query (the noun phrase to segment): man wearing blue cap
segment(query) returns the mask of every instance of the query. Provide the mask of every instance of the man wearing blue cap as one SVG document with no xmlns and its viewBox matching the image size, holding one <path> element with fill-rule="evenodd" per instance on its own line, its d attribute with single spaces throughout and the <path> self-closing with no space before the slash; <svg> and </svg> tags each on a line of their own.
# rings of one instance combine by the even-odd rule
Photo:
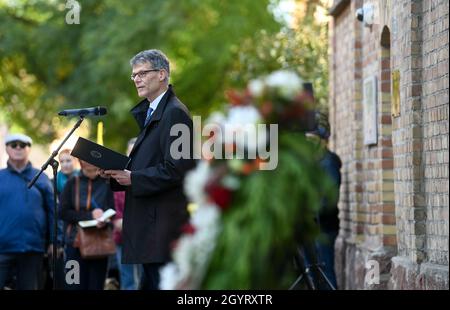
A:
<svg viewBox="0 0 450 310">
<path fill-rule="evenodd" d="M 29 156 L 32 143 L 32 138 L 22 134 L 11 134 L 6 137 L 5 141 L 8 157 L 7 168 L 0 170 L 0 290 L 4 288 L 6 283 L 15 272 L 17 289 L 33 290 L 41 288 L 43 271 L 42 267 L 44 253 L 46 249 L 48 238 L 52 241 L 53 205 L 53 192 L 50 181 L 46 175 L 42 174 L 32 188 L 28 189 L 27 184 L 38 171 L 29 163 Z"/>
</svg>

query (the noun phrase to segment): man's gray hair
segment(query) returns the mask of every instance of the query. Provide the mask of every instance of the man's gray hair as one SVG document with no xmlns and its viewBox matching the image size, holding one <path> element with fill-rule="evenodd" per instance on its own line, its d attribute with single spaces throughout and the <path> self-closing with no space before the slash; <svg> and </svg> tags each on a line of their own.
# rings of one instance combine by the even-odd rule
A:
<svg viewBox="0 0 450 310">
<path fill-rule="evenodd" d="M 151 50 L 145 50 L 140 52 L 136 55 L 130 60 L 130 65 L 133 66 L 137 64 L 146 63 L 148 63 L 147 62 L 151 64 L 153 69 L 163 69 L 167 72 L 168 78 L 170 75 L 170 66 L 169 61 L 167 57 L 164 53 L 159 50 L 153 49 L 149 49 Z"/>
</svg>

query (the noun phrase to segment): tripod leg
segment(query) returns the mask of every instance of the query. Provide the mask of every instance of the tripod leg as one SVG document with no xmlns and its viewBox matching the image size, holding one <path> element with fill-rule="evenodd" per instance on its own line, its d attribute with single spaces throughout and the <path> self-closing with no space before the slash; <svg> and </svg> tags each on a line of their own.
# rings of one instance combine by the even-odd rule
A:
<svg viewBox="0 0 450 310">
<path fill-rule="evenodd" d="M 312 279 L 311 270 L 310 268 L 306 268 L 305 275 L 306 273 L 306 281 L 305 281 L 307 286 L 309 290 L 317 290 L 317 288 L 313 280 Z"/>
<path fill-rule="evenodd" d="M 291 286 L 288 290 L 294 290 L 296 286 L 300 283 L 304 275 L 302 273 Z"/>
<path fill-rule="evenodd" d="M 291 290 L 295 288 L 303 279 L 305 283 L 308 290 L 315 290 L 316 288 L 313 281 L 312 280 L 310 274 L 310 268 L 306 268 L 305 260 L 302 252 L 300 248 L 297 248 L 297 253 L 294 258 L 297 267 L 301 272 L 301 274 L 294 283 L 289 289 Z"/>
<path fill-rule="evenodd" d="M 293 290 L 300 284 L 303 279 L 308 290 L 316 290 L 316 288 L 313 282 L 307 272 L 309 271 L 304 271 L 306 272 L 302 273 L 290 287 L 288 290 Z"/>
<path fill-rule="evenodd" d="M 331 290 L 336 290 L 336 289 L 328 278 L 325 274 L 323 270 L 318 266 L 317 265 L 317 269 L 322 277 L 325 281 Z"/>
</svg>

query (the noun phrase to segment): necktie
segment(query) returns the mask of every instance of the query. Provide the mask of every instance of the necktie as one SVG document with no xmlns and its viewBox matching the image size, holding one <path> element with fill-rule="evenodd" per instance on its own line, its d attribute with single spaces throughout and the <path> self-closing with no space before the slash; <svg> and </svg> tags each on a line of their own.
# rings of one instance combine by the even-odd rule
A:
<svg viewBox="0 0 450 310">
<path fill-rule="evenodd" d="M 144 127 L 147 126 L 147 125 L 150 120 L 153 110 L 153 108 L 149 107 L 147 113 L 144 125 Z"/>
</svg>

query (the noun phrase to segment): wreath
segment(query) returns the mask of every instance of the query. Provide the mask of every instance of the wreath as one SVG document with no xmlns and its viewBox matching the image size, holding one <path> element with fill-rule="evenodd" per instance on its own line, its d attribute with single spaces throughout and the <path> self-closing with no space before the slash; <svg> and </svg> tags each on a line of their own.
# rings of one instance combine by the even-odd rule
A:
<svg viewBox="0 0 450 310">
<path fill-rule="evenodd" d="M 292 260 L 298 245 L 315 240 L 318 230 L 315 220 L 323 199 L 332 199 L 333 185 L 318 163 L 324 151 L 305 138 L 304 129 L 313 107 L 311 94 L 305 90 L 301 78 L 291 71 L 277 71 L 267 76 L 250 82 L 246 90 L 227 92 L 230 103 L 228 111 L 224 114 L 215 112 L 206 123 L 214 126 L 209 139 L 215 143 L 214 150 L 203 152 L 204 158 L 185 178 L 185 191 L 191 202 L 192 215 L 189 223 L 183 227 L 183 233 L 173 246 L 173 261 L 161 269 L 161 289 L 287 289 L 299 274 Z M 241 133 L 250 124 L 266 129 L 254 139 L 246 139 Z M 277 153 L 266 159 L 261 151 L 273 146 L 272 139 L 276 139 Z M 276 168 L 263 170 L 276 155 Z M 244 158 L 235 155 L 237 150 L 244 150 Z M 272 128 L 269 124 L 278 125 Z M 248 155 L 257 154 L 254 158 Z"/>
</svg>

